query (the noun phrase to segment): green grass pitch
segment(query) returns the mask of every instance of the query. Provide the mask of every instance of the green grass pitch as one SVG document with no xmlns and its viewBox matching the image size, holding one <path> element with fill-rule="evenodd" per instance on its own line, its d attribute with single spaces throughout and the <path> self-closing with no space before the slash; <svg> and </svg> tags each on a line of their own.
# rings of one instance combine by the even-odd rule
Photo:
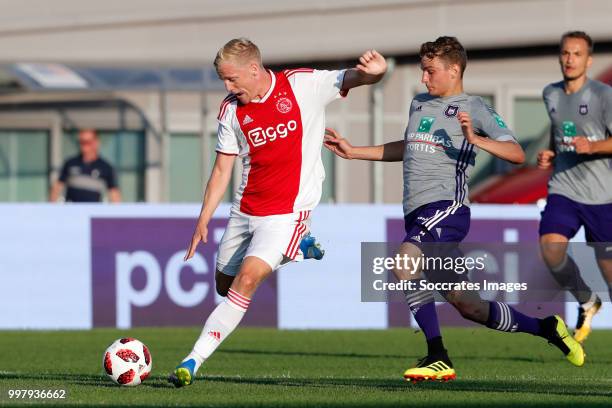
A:
<svg viewBox="0 0 612 408">
<path fill-rule="evenodd" d="M 285 331 L 270 329 L 239 328 L 204 366 L 193 386 L 177 390 L 165 382 L 167 374 L 190 349 L 200 330 L 196 328 L 144 328 L 121 331 L 106 329 L 86 331 L 0 331 L 0 406 L 25 406 L 40 405 L 42 401 L 8 400 L 7 389 L 48 389 L 65 388 L 69 394 L 62 403 L 46 401 L 45 405 L 119 406 L 302 407 L 362 406 L 381 407 L 416 406 L 437 407 L 550 406 L 593 407 L 612 406 L 612 331 L 595 331 L 586 343 L 587 361 L 584 367 L 577 368 L 568 363 L 559 351 L 541 339 L 523 334 L 504 334 L 483 329 L 447 328 L 442 331 L 459 377 L 454 382 L 410 384 L 403 381 L 402 373 L 425 352 L 422 335 L 409 329 L 373 331 Z M 136 388 L 124 388 L 114 385 L 104 374 L 101 361 L 104 350 L 113 340 L 127 335 L 138 338 L 150 347 L 153 359 L 152 377 Z"/>
</svg>

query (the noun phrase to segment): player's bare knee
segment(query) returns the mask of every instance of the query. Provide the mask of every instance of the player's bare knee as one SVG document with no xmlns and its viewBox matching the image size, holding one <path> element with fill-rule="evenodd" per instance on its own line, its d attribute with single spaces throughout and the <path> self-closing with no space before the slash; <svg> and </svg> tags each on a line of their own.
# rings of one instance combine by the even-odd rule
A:
<svg viewBox="0 0 612 408">
<path fill-rule="evenodd" d="M 242 271 L 236 278 L 236 285 L 241 291 L 246 292 L 250 292 L 254 291 L 257 287 L 259 283 L 259 279 L 256 274 L 246 271 Z"/>
<path fill-rule="evenodd" d="M 272 271 L 271 267 L 266 262 L 259 258 L 254 256 L 252 257 L 246 257 L 237 276 L 232 286 L 233 289 L 246 296 L 252 295 L 260 285 Z"/>
<path fill-rule="evenodd" d="M 546 264 L 549 268 L 554 268 L 561 264 L 564 260 L 566 256 L 567 246 L 567 242 L 558 242 L 559 237 L 555 234 L 555 236 L 553 237 L 545 235 L 540 238 L 540 247 L 543 259 Z"/>
<path fill-rule="evenodd" d="M 547 247 L 542 248 L 542 256 L 544 261 L 549 268 L 554 268 L 562 263 L 566 255 L 565 251 L 560 250 L 556 248 L 549 246 L 545 246 Z"/>
</svg>

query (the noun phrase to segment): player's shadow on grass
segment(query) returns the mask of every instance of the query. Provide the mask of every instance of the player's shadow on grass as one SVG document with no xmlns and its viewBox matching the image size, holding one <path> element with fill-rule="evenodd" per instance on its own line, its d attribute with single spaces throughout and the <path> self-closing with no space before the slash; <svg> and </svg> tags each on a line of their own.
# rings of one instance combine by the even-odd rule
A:
<svg viewBox="0 0 612 408">
<path fill-rule="evenodd" d="M 584 384 L 563 384 L 563 388 L 559 387 L 558 381 L 545 382 L 541 380 L 518 380 L 510 379 L 494 380 L 472 379 L 461 379 L 452 383 L 440 384 L 427 383 L 416 385 L 425 389 L 437 389 L 442 388 L 454 391 L 479 392 L 508 392 L 532 394 L 554 395 L 559 396 L 575 396 L 582 397 L 586 396 L 597 397 L 612 397 L 612 390 L 608 389 L 596 390 L 590 389 L 586 390 Z"/>
<path fill-rule="evenodd" d="M 205 376 L 204 381 L 213 382 L 291 387 L 335 388 L 340 387 L 355 387 L 372 388 L 389 392 L 409 392 L 425 390 L 444 390 L 456 392 L 506 392 L 540 394 L 566 396 L 612 397 L 612 390 L 585 390 L 584 385 L 576 384 L 564 384 L 563 389 L 559 388 L 557 383 L 551 382 L 541 382 L 535 383 L 531 381 L 506 379 L 502 380 L 462 379 L 447 383 L 429 383 L 411 384 L 398 379 L 344 378 L 253 378 L 243 377 Z"/>
<path fill-rule="evenodd" d="M 44 373 L 40 374 L 22 373 L 0 373 L 0 380 L 4 379 L 27 380 L 34 382 L 39 381 L 44 381 L 59 382 L 63 384 L 92 385 L 103 387 L 112 387 L 117 385 L 110 382 L 105 376 L 101 375 L 66 373 Z"/>
<path fill-rule="evenodd" d="M 322 352 L 292 351 L 257 350 L 245 349 L 219 349 L 217 353 L 242 354 L 270 356 L 285 356 L 308 357 L 335 357 L 358 358 L 391 358 L 395 359 L 400 358 L 406 358 L 406 355 L 392 354 L 366 353 L 344 353 Z"/>
<path fill-rule="evenodd" d="M 0 380 L 6 379 L 27 380 L 34 382 L 38 381 L 53 382 L 57 382 L 66 385 L 82 385 L 89 386 L 117 388 L 119 385 L 112 383 L 106 375 L 99 375 L 67 373 L 46 373 L 42 374 L 20 373 L 0 373 Z M 175 388 L 166 382 L 166 377 L 157 375 L 159 376 L 150 376 L 141 386 L 160 388 Z"/>
<path fill-rule="evenodd" d="M 239 354 L 259 355 L 268 356 L 283 356 L 306 357 L 329 357 L 352 358 L 374 358 L 399 359 L 411 362 L 416 360 L 423 355 L 412 354 L 408 355 L 404 354 L 367 353 L 342 353 L 320 352 L 294 351 L 255 350 L 247 349 L 222 349 L 217 351 L 218 353 Z M 512 355 L 504 356 L 483 356 L 479 355 L 477 360 L 505 361 L 518 362 L 516 361 L 527 362 L 542 362 L 546 360 L 538 357 L 528 357 Z M 455 355 L 455 359 L 471 359 L 474 357 Z M 605 364 L 610 364 L 612 361 L 606 361 Z"/>
</svg>

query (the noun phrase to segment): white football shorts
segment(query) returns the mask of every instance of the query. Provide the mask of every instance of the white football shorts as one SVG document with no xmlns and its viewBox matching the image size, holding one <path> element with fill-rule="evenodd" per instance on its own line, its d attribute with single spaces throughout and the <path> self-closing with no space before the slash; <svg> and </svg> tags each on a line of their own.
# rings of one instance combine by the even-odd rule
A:
<svg viewBox="0 0 612 408">
<path fill-rule="evenodd" d="M 303 260 L 303 255 L 298 247 L 302 238 L 310 229 L 310 211 L 302 211 L 288 214 L 265 216 L 254 216 L 245 214 L 235 209 L 232 209 L 227 227 L 219 245 L 216 268 L 225 275 L 236 276 L 245 257 L 254 256 L 263 260 L 274 270 L 289 262 Z"/>
</svg>

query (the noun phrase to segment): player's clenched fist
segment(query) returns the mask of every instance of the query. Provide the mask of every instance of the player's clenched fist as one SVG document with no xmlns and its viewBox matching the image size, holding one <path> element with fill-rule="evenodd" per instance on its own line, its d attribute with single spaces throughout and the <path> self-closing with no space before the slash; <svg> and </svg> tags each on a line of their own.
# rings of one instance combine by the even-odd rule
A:
<svg viewBox="0 0 612 408">
<path fill-rule="evenodd" d="M 385 58 L 379 53 L 375 50 L 371 50 L 365 51 L 359 59 L 359 63 L 354 67 L 359 71 L 369 75 L 377 76 L 385 73 L 387 69 L 387 64 Z"/>
<path fill-rule="evenodd" d="M 384 75 L 387 69 L 387 64 L 385 59 L 381 54 L 374 50 L 368 50 L 359 57 L 359 61 L 354 68 L 346 70 L 343 78 L 342 87 L 344 91 L 354 87 L 366 84 L 372 84 L 378 82 Z"/>
<path fill-rule="evenodd" d="M 593 152 L 592 145 L 588 138 L 587 138 L 583 136 L 573 137 L 573 145 L 575 146 L 575 150 L 577 154 L 592 154 Z"/>
<path fill-rule="evenodd" d="M 543 150 L 538 153 L 537 159 L 538 167 L 541 169 L 547 169 L 550 167 L 555 156 L 555 152 L 551 150 Z"/>
</svg>

